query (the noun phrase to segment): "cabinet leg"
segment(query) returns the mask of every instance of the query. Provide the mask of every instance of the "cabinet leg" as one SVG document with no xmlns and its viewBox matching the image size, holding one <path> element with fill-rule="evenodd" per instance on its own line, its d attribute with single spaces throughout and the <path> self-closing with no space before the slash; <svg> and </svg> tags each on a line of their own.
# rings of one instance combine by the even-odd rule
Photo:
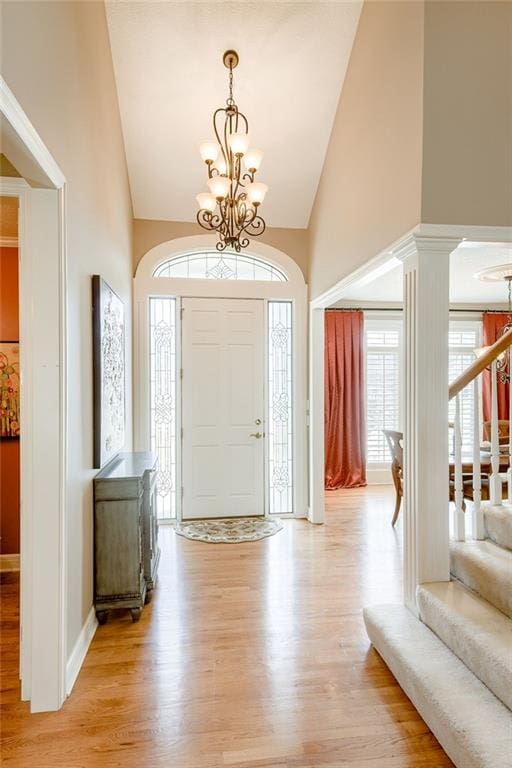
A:
<svg viewBox="0 0 512 768">
<path fill-rule="evenodd" d="M 153 589 L 148 589 L 146 593 L 145 599 L 145 603 L 148 604 L 151 602 L 153 595 Z"/>
<path fill-rule="evenodd" d="M 108 619 L 109 611 L 99 610 L 100 611 L 96 611 L 96 617 L 100 625 L 104 625 L 107 621 Z"/>
<path fill-rule="evenodd" d="M 142 611 L 142 607 L 137 607 L 139 608 L 134 608 L 130 609 L 132 620 L 134 622 L 138 622 L 140 618 Z"/>
</svg>

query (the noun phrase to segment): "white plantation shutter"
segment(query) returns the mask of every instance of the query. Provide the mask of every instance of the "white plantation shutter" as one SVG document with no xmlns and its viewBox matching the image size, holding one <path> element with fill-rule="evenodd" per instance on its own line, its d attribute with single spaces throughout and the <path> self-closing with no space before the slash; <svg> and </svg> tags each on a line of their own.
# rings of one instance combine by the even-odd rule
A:
<svg viewBox="0 0 512 768">
<path fill-rule="evenodd" d="M 391 459 L 383 431 L 387 429 L 398 430 L 400 423 L 400 365 L 401 343 L 401 320 L 365 319 L 366 366 L 366 419 L 367 441 L 367 464 L 388 463 Z"/>
<path fill-rule="evenodd" d="M 480 345 L 481 333 L 481 321 L 450 321 L 449 344 L 449 384 L 458 376 L 475 360 L 474 349 Z M 473 430 L 473 421 L 475 406 L 474 391 L 473 386 L 468 386 L 460 393 L 461 425 L 463 449 L 468 452 L 472 450 Z M 453 422 L 455 415 L 455 399 L 449 403 L 449 420 Z M 451 431 L 449 437 L 449 443 L 450 451 L 453 451 L 453 432 Z"/>
<path fill-rule="evenodd" d="M 383 433 L 384 429 L 400 430 L 400 394 L 402 329 L 401 322 L 395 319 L 365 318 L 366 369 L 367 464 L 388 463 L 391 459 Z M 474 349 L 481 345 L 481 320 L 465 321 L 451 320 L 449 335 L 449 384 L 475 360 Z M 472 446 L 473 426 L 473 418 L 475 406 L 473 387 L 469 386 L 461 394 L 461 419 L 463 450 L 470 451 Z M 455 400 L 449 404 L 449 420 L 453 422 L 455 414 Z M 449 451 L 453 451 L 453 431 L 449 430 Z"/>
</svg>

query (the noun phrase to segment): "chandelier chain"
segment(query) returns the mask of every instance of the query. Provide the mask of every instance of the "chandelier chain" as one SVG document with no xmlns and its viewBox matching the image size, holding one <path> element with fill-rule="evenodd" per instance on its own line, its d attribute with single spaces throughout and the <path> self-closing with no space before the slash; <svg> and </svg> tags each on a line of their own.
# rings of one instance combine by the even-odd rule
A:
<svg viewBox="0 0 512 768">
<path fill-rule="evenodd" d="M 229 106 L 233 106 L 235 102 L 234 103 L 233 92 L 233 69 L 231 61 L 230 60 L 229 69 L 229 96 L 227 100 L 227 105 Z"/>
</svg>

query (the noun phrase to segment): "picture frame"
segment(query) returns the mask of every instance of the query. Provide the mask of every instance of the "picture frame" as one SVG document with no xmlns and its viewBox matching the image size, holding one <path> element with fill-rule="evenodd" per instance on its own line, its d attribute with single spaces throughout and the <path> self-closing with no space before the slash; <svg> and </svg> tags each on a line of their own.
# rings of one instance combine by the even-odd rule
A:
<svg viewBox="0 0 512 768">
<path fill-rule="evenodd" d="M 93 457 L 94 468 L 101 468 L 111 461 L 124 448 L 126 411 L 125 402 L 125 312 L 124 303 L 107 282 L 98 275 L 92 275 L 93 354 L 93 376 L 94 424 Z"/>
<path fill-rule="evenodd" d="M 19 341 L 0 341 L 0 439 L 16 440 L 20 438 L 20 372 Z"/>
</svg>

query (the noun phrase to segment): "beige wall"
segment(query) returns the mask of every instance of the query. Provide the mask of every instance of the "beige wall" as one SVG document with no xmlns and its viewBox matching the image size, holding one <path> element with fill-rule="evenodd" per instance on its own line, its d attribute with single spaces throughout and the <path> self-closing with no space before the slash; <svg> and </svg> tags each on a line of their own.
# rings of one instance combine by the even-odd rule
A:
<svg viewBox="0 0 512 768">
<path fill-rule="evenodd" d="M 68 197 L 69 422 L 68 427 L 68 448 L 69 452 L 67 520 L 68 594 L 68 654 L 72 649 L 92 604 L 93 573 L 92 528 L 92 481 L 95 471 L 92 467 L 92 376 L 91 275 L 99 272 L 111 285 L 125 302 L 128 330 L 131 323 L 132 213 L 104 7 L 103 3 L 41 2 L 4 2 L 2 8 L 2 74 L 66 176 Z M 127 340 L 127 447 L 131 446 L 131 340 L 129 332 Z"/>
<path fill-rule="evenodd" d="M 512 225 L 512 3 L 505 2 L 427 2 L 425 14 L 424 144 L 423 150 L 422 221 L 432 223 L 499 225 Z"/>
<path fill-rule="evenodd" d="M 205 234 L 205 230 L 195 223 L 152 220 L 135 219 L 133 223 L 133 268 L 134 274 L 141 257 L 155 246 L 161 243 L 177 238 Z M 279 228 L 268 228 L 262 236 L 251 241 L 251 245 L 257 252 L 257 243 L 260 241 L 279 249 L 295 260 L 303 272 L 306 282 L 308 278 L 308 243 L 306 230 Z"/>
<path fill-rule="evenodd" d="M 420 221 L 421 197 L 423 38 L 423 2 L 366 2 L 363 8 L 344 85 L 342 91 L 310 223 L 310 289 L 312 297 L 316 297 L 388 245 Z"/>
</svg>

